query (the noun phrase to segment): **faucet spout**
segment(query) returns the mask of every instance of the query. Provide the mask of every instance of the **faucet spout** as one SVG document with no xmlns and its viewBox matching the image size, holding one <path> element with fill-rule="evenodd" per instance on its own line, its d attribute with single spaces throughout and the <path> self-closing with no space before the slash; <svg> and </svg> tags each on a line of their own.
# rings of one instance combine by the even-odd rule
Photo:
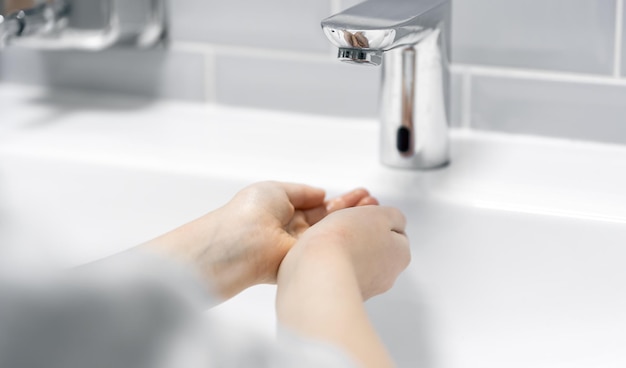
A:
<svg viewBox="0 0 626 368">
<path fill-rule="evenodd" d="M 383 58 L 383 54 L 381 51 L 373 50 L 356 49 L 348 48 L 339 48 L 338 55 L 338 59 L 345 62 L 357 64 L 370 65 L 377 66 L 381 65 Z"/>
<path fill-rule="evenodd" d="M 160 44 L 166 37 L 166 0 L 33 0 L 29 1 L 17 0 L 0 0 L 0 47 L 10 45 L 42 49 L 74 49 L 98 51 L 117 45 L 126 47 L 149 48 Z"/>
<path fill-rule="evenodd" d="M 383 66 L 380 97 L 381 139 L 381 161 L 388 166 L 411 169 L 429 169 L 445 166 L 449 160 L 448 118 L 449 114 L 449 38 L 450 0 L 368 0 L 322 21 L 322 29 L 331 43 L 338 48 L 338 59 L 356 64 Z"/>
<path fill-rule="evenodd" d="M 13 12 L 5 17 L 0 14 L 0 48 L 6 46 L 12 39 L 37 35 L 44 35 L 52 32 L 56 24 L 66 17 L 69 7 L 63 0 L 57 0 L 53 3 L 38 3 L 33 7 Z"/>
<path fill-rule="evenodd" d="M 410 45 L 419 42 L 422 37 L 421 31 L 434 25 L 442 17 L 435 13 L 448 3 L 448 0 L 393 0 L 389 1 L 375 0 L 363 2 L 340 13 L 327 18 L 322 21 L 322 28 L 328 39 L 338 48 L 344 48 L 367 49 L 385 51 L 404 45 Z"/>
</svg>

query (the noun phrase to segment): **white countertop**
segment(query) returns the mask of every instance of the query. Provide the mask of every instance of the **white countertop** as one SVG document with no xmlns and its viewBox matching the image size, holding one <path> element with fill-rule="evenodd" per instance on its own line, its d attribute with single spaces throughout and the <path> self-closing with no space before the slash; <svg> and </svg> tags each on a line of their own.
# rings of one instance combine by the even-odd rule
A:
<svg viewBox="0 0 626 368">
<path fill-rule="evenodd" d="M 333 194 L 358 186 L 366 186 L 384 202 L 400 207 L 409 219 L 407 232 L 412 241 L 413 261 L 391 292 L 367 302 L 371 317 L 401 367 L 448 368 L 609 368 L 626 366 L 626 213 L 626 147 L 560 140 L 463 131 L 452 131 L 452 164 L 445 169 L 423 172 L 397 170 L 381 166 L 378 161 L 378 130 L 376 120 L 355 120 L 65 92 L 57 92 L 3 84 L 0 88 L 0 245 L 12 246 L 19 256 L 42 258 L 45 263 L 58 257 L 67 264 L 81 263 L 121 251 L 220 205 L 248 182 L 270 179 L 303 182 L 327 188 Z M 270 333 L 274 325 L 273 289 L 256 287 L 213 310 L 220 316 Z"/>
<path fill-rule="evenodd" d="M 12 155 L 79 161 L 199 175 L 226 175 L 247 180 L 278 179 L 333 186 L 337 191 L 354 186 L 366 186 L 381 196 L 429 196 L 485 208 L 626 223 L 626 146 L 610 145 L 469 131 L 452 131 L 452 165 L 442 170 L 415 172 L 385 168 L 379 164 L 377 123 L 372 120 L 356 120 L 241 109 L 175 102 L 156 102 L 147 100 L 66 92 L 49 92 L 34 88 L 0 84 L 0 158 Z"/>
</svg>

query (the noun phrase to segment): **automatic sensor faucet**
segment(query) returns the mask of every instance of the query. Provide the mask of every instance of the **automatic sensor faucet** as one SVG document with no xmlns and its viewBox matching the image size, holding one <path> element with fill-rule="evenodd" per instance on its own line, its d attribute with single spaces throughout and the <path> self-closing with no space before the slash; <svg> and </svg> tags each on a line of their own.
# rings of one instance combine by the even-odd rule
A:
<svg viewBox="0 0 626 368">
<path fill-rule="evenodd" d="M 449 78 L 450 0 L 368 0 L 322 21 L 322 28 L 328 39 L 339 49 L 338 58 L 342 61 L 358 64 L 373 65 L 383 65 L 380 99 L 381 137 L 381 161 L 388 166 L 410 169 L 431 169 L 446 165 L 449 161 L 448 121 L 449 117 Z"/>
</svg>

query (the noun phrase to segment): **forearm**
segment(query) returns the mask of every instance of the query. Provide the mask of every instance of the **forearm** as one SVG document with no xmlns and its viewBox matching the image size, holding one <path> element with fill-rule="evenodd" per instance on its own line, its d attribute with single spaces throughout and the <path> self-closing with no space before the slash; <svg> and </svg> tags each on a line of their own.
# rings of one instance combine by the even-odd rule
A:
<svg viewBox="0 0 626 368">
<path fill-rule="evenodd" d="M 277 314 L 280 323 L 304 336 L 331 343 L 341 348 L 364 367 L 390 367 L 394 365 L 388 353 L 371 324 L 366 313 L 358 283 L 351 265 L 347 258 L 336 253 L 340 251 L 327 246 L 319 249 L 308 249 L 304 255 L 287 255 L 302 258 L 297 262 L 289 262 L 279 271 L 277 302 Z"/>
<path fill-rule="evenodd" d="M 218 298 L 222 300 L 229 299 L 251 285 L 250 281 L 253 277 L 249 268 L 236 257 L 231 256 L 226 252 L 235 248 L 242 242 L 233 233 L 221 231 L 219 227 L 222 221 L 232 221 L 227 218 L 220 218 L 219 212 L 214 211 L 139 246 L 140 249 L 152 252 L 187 265 L 193 270 L 202 276 L 211 292 Z"/>
</svg>

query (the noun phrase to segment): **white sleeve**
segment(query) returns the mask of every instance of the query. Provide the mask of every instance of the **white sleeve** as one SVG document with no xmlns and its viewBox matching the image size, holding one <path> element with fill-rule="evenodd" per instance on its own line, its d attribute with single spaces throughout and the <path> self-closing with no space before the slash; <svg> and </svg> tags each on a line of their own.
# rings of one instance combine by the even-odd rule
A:
<svg viewBox="0 0 626 368">
<path fill-rule="evenodd" d="M 227 340 L 203 312 L 214 301 L 206 291 L 197 277 L 177 265 L 150 255 L 128 253 L 70 271 L 60 276 L 37 282 L 19 283 L 0 280 L 0 368 L 89 368 L 122 367 L 134 368 L 225 367 L 285 367 L 355 367 L 354 363 L 336 348 L 309 341 L 288 332 L 282 332 L 276 341 L 242 332 L 240 338 Z"/>
</svg>

